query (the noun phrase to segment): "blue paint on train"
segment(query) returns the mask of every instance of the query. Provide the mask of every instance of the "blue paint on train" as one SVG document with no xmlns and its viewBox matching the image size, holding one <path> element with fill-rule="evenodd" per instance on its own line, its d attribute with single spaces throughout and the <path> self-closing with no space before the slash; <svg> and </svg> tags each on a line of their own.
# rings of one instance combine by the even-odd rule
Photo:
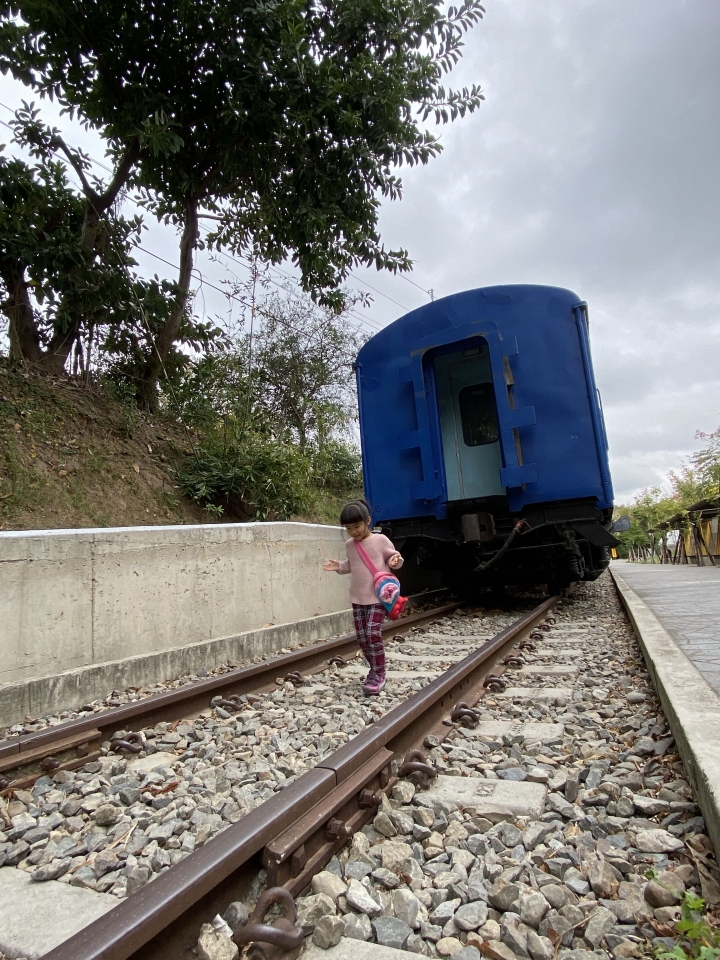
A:
<svg viewBox="0 0 720 960">
<path fill-rule="evenodd" d="M 498 496 L 504 497 L 508 515 L 517 517 L 540 505 L 583 501 L 594 506 L 596 517 L 608 519 L 613 499 L 604 422 L 590 356 L 587 307 L 576 294 L 561 288 L 531 285 L 507 285 L 468 290 L 428 304 L 401 317 L 372 338 L 359 353 L 356 366 L 366 495 L 378 522 L 431 518 L 444 522 L 452 513 L 453 503 L 492 502 L 498 514 Z"/>
</svg>

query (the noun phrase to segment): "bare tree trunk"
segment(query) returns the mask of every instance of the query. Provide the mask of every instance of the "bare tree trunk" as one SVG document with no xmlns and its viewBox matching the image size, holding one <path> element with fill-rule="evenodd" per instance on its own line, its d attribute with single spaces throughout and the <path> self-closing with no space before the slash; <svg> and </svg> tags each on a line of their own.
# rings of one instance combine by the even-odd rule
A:
<svg viewBox="0 0 720 960">
<path fill-rule="evenodd" d="M 10 297 L 2 307 L 9 321 L 10 359 L 25 361 L 36 365 L 42 357 L 42 352 L 39 335 L 31 303 L 24 267 L 17 263 L 2 270 L 3 281 Z"/>
<path fill-rule="evenodd" d="M 87 347 L 85 357 L 85 382 L 89 384 L 90 376 L 92 349 L 95 330 L 95 326 L 91 324 L 88 334 Z"/>
<path fill-rule="evenodd" d="M 186 201 L 185 222 L 180 247 L 180 262 L 178 282 L 179 292 L 171 312 L 162 329 L 151 344 L 151 351 L 138 392 L 138 397 L 142 405 L 153 411 L 157 411 L 158 405 L 157 386 L 164 364 L 177 340 L 187 303 L 192 275 L 194 252 L 198 237 L 198 199 L 192 196 Z"/>
<path fill-rule="evenodd" d="M 82 167 L 78 165 L 77 158 L 67 148 L 63 142 L 59 140 L 59 145 L 67 155 L 82 183 L 86 201 L 85 213 L 80 238 L 80 246 L 85 255 L 92 259 L 95 255 L 95 250 L 101 217 L 112 205 L 126 182 L 132 169 L 140 154 L 138 143 L 132 144 L 121 159 L 110 183 L 103 193 L 99 194 L 91 187 L 86 178 Z M 74 344 L 78 337 L 83 319 L 80 304 L 72 302 L 70 294 L 61 305 L 58 315 L 61 325 L 55 332 L 41 361 L 42 366 L 50 373 L 62 374 Z"/>
<path fill-rule="evenodd" d="M 55 330 L 41 362 L 43 367 L 49 372 L 58 375 L 63 373 L 68 359 L 78 339 L 82 324 L 82 307 L 71 294 L 67 294 L 58 312 L 58 320 L 61 325 Z M 94 205 L 92 199 L 88 199 L 82 230 L 80 245 L 85 256 L 92 259 L 100 218 L 100 198 L 96 198 Z"/>
</svg>

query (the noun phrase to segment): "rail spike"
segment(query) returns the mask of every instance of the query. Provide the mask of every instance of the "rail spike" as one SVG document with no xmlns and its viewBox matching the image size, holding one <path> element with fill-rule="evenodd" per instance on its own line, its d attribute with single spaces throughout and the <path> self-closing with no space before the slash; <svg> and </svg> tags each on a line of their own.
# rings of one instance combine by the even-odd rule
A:
<svg viewBox="0 0 720 960">
<path fill-rule="evenodd" d="M 515 668 L 519 668 L 523 666 L 524 662 L 522 658 L 518 656 L 513 654 L 509 654 L 500 662 L 504 665 Z"/>
<path fill-rule="evenodd" d="M 450 718 L 453 723 L 458 723 L 464 726 L 472 727 L 476 726 L 479 721 L 479 715 L 477 711 L 472 708 L 464 701 L 460 701 L 453 710 Z"/>
<path fill-rule="evenodd" d="M 238 711 L 244 707 L 239 695 L 233 695 L 226 698 L 219 696 L 213 697 L 210 703 L 211 707 L 220 707 L 232 711 Z"/>
<path fill-rule="evenodd" d="M 291 960 L 298 956 L 304 940 L 303 929 L 296 925 L 296 909 L 294 901 L 289 891 L 282 887 L 274 887 L 266 890 L 261 894 L 253 911 L 246 924 L 234 933 L 233 940 L 238 947 L 251 944 L 246 956 L 251 960 Z M 275 920 L 273 924 L 263 922 L 266 914 L 272 905 L 279 905 L 283 911 L 283 915 Z"/>
<path fill-rule="evenodd" d="M 427 762 L 427 758 L 421 750 L 415 749 L 408 752 L 398 772 L 398 777 L 405 777 L 413 782 L 416 786 L 427 787 L 432 779 L 436 778 L 438 774 L 437 769 L 431 764 Z"/>
<path fill-rule="evenodd" d="M 119 752 L 122 750 L 132 753 L 140 753 L 143 749 L 144 743 L 144 739 L 141 733 L 135 732 L 131 732 L 120 738 L 112 738 L 109 749 L 114 752 Z"/>
</svg>

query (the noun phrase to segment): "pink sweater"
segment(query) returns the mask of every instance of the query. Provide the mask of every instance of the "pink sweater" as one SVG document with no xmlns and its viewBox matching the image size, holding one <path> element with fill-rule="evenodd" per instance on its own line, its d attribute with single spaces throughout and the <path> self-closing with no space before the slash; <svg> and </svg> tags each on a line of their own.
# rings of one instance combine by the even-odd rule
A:
<svg viewBox="0 0 720 960">
<path fill-rule="evenodd" d="M 341 561 L 338 574 L 351 574 L 350 591 L 350 600 L 351 604 L 370 605 L 379 603 L 373 587 L 373 576 L 363 561 L 356 548 L 355 541 L 351 538 L 346 541 L 347 560 Z M 378 570 L 388 572 L 395 573 L 403 563 L 402 557 L 397 567 L 393 571 L 388 565 L 388 559 L 397 552 L 391 541 L 385 536 L 381 534 L 372 534 L 361 542 L 370 559 Z"/>
</svg>

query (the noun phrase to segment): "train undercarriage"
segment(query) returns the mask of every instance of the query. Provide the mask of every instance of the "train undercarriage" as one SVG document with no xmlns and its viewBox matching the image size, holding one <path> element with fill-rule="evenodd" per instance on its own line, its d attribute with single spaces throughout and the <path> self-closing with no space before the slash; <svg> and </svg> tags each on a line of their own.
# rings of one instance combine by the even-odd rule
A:
<svg viewBox="0 0 720 960">
<path fill-rule="evenodd" d="M 609 564 L 611 548 L 618 542 L 610 532 L 612 510 L 599 511 L 593 499 L 556 502 L 525 506 L 521 515 L 510 514 L 504 496 L 476 501 L 448 502 L 448 518 L 440 521 L 433 517 L 384 522 L 380 525 L 382 532 L 392 539 L 405 558 L 403 585 L 415 589 L 424 581 L 445 586 L 460 594 L 471 595 L 480 590 L 546 584 L 550 593 L 557 593 L 574 582 L 595 580 Z"/>
</svg>

